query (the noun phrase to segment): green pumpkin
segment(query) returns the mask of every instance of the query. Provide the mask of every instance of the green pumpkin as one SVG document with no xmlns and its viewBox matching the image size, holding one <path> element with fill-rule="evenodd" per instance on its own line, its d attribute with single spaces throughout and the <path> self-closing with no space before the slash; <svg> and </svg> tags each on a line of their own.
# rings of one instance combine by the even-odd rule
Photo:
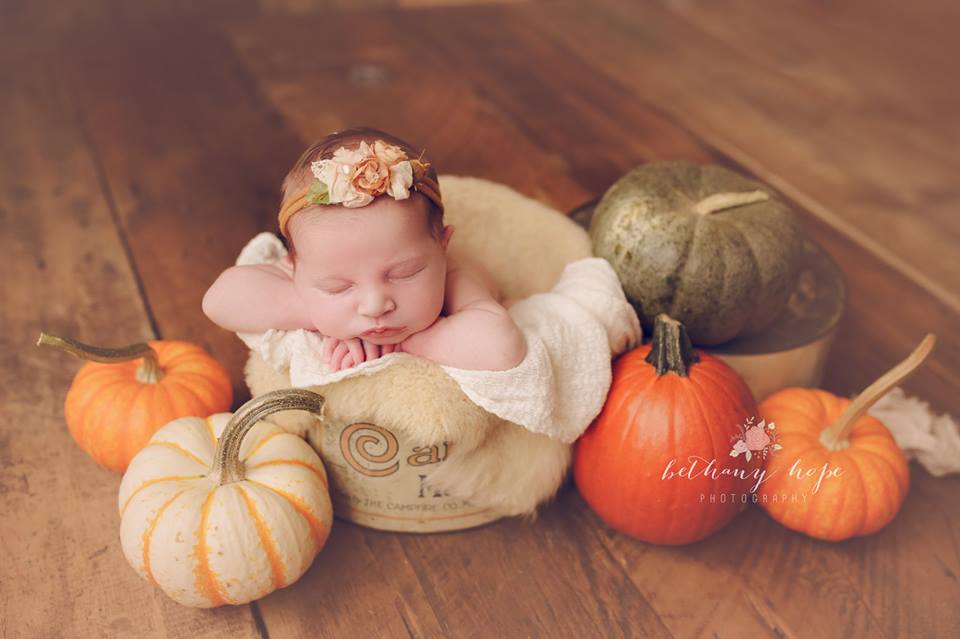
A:
<svg viewBox="0 0 960 639">
<path fill-rule="evenodd" d="M 738 336 L 762 332 L 784 309 L 796 283 L 802 244 L 801 234 L 795 216 L 769 187 L 720 166 L 704 166 L 684 161 L 652 162 L 631 170 L 610 187 L 594 210 L 590 231 L 594 254 L 608 260 L 618 274 L 626 294 L 637 311 L 646 330 L 651 331 L 655 317 L 664 312 L 684 324 L 693 343 L 704 345 L 720 344 Z"/>
</svg>

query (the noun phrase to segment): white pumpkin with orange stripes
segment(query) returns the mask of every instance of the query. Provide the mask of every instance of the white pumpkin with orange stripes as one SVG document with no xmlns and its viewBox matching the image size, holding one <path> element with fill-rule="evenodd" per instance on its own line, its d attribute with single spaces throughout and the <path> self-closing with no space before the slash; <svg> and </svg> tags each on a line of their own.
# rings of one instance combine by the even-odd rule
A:
<svg viewBox="0 0 960 639">
<path fill-rule="evenodd" d="M 293 389 L 268 393 L 245 404 L 235 414 L 221 413 L 207 418 L 189 417 L 173 420 L 154 434 L 147 446 L 135 456 L 122 480 L 119 495 L 122 551 L 139 575 L 152 582 L 179 603 L 194 607 L 212 607 L 228 604 L 246 604 L 300 579 L 327 540 L 333 518 L 326 473 L 318 455 L 303 439 L 261 419 L 276 411 L 301 409 L 321 413 L 324 399 L 311 391 Z"/>
</svg>

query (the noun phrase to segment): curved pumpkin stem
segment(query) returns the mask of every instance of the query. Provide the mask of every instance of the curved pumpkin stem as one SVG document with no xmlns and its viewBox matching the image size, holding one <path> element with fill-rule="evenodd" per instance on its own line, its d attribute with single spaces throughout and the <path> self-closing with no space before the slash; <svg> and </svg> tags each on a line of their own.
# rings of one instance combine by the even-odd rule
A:
<svg viewBox="0 0 960 639">
<path fill-rule="evenodd" d="M 822 431 L 820 435 L 820 441 L 829 450 L 837 450 L 849 446 L 848 438 L 856 421 L 868 411 L 874 404 L 894 387 L 914 373 L 930 354 L 936 342 L 935 335 L 929 333 L 909 356 L 870 385 L 851 402 L 835 423 Z"/>
<path fill-rule="evenodd" d="M 303 389 L 283 389 L 264 394 L 250 400 L 240 407 L 231 418 L 218 441 L 210 477 L 217 478 L 219 486 L 244 479 L 244 465 L 239 458 L 240 447 L 244 437 L 255 424 L 265 417 L 276 412 L 291 410 L 306 410 L 322 416 L 322 411 L 325 401 L 322 395 Z"/>
<path fill-rule="evenodd" d="M 159 365 L 156 351 L 146 343 L 139 343 L 117 348 L 110 348 L 93 346 L 68 338 L 61 337 L 41 332 L 37 345 L 52 347 L 71 354 L 82 359 L 103 363 L 114 363 L 142 358 L 144 363 L 136 372 L 137 380 L 143 383 L 157 383 L 164 377 L 165 373 Z"/>
<path fill-rule="evenodd" d="M 769 200 L 770 196 L 767 192 L 759 190 L 754 191 L 742 192 L 722 192 L 711 195 L 701 200 L 694 206 L 694 210 L 701 215 L 708 215 L 715 212 L 727 209 L 763 201 Z"/>
<path fill-rule="evenodd" d="M 683 324 L 662 313 L 655 318 L 650 354 L 644 360 L 656 368 L 657 375 L 661 376 L 668 372 L 673 372 L 683 377 L 688 376 L 689 367 L 700 360 L 699 353 L 695 350 Z"/>
</svg>

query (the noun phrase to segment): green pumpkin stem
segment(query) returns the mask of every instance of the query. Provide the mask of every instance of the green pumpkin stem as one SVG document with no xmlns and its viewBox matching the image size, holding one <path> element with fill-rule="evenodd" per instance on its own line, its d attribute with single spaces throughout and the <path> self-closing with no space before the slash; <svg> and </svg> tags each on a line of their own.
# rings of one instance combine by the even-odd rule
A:
<svg viewBox="0 0 960 639">
<path fill-rule="evenodd" d="M 219 439 L 217 445 L 211 475 L 221 485 L 245 479 L 244 464 L 239 457 L 240 448 L 244 437 L 254 425 L 267 416 L 276 412 L 291 410 L 306 410 L 321 415 L 325 401 L 322 395 L 304 389 L 283 389 L 264 394 L 250 400 L 243 405 L 234 413 Z"/>
<path fill-rule="evenodd" d="M 61 337 L 41 332 L 37 345 L 51 347 L 71 354 L 82 359 L 103 363 L 114 363 L 142 358 L 143 362 L 136 372 L 136 379 L 142 383 L 157 383 L 164 377 L 165 373 L 159 365 L 156 351 L 145 343 L 139 343 L 117 348 L 109 348 L 93 346 L 68 338 Z"/>
<path fill-rule="evenodd" d="M 910 355 L 870 385 L 850 403 L 834 424 L 827 427 L 820 433 L 820 441 L 829 450 L 839 450 L 849 446 L 849 436 L 856 422 L 880 399 L 897 385 L 914 373 L 930 354 L 936 342 L 935 334 L 928 334 Z"/>
<path fill-rule="evenodd" d="M 770 195 L 764 191 L 757 190 L 745 192 L 723 192 L 713 194 L 699 201 L 693 208 L 702 215 L 706 215 L 727 209 L 768 200 L 770 199 Z"/>
<path fill-rule="evenodd" d="M 687 377 L 690 366 L 700 360 L 699 353 L 695 350 L 683 324 L 665 314 L 658 314 L 655 320 L 650 352 L 644 360 L 656 368 L 657 375 L 661 376 L 668 372 L 673 372 L 683 377 Z"/>
</svg>

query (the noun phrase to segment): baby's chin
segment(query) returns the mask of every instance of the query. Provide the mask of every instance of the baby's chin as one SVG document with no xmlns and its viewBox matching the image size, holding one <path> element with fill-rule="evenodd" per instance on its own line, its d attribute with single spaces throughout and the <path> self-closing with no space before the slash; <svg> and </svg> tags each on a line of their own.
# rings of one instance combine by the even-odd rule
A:
<svg viewBox="0 0 960 639">
<path fill-rule="evenodd" d="M 358 337 L 371 343 L 382 346 L 385 345 L 398 344 L 408 338 L 412 333 L 409 329 L 406 329 L 401 332 L 394 335 L 383 336 L 375 335 L 362 335 Z"/>
</svg>

